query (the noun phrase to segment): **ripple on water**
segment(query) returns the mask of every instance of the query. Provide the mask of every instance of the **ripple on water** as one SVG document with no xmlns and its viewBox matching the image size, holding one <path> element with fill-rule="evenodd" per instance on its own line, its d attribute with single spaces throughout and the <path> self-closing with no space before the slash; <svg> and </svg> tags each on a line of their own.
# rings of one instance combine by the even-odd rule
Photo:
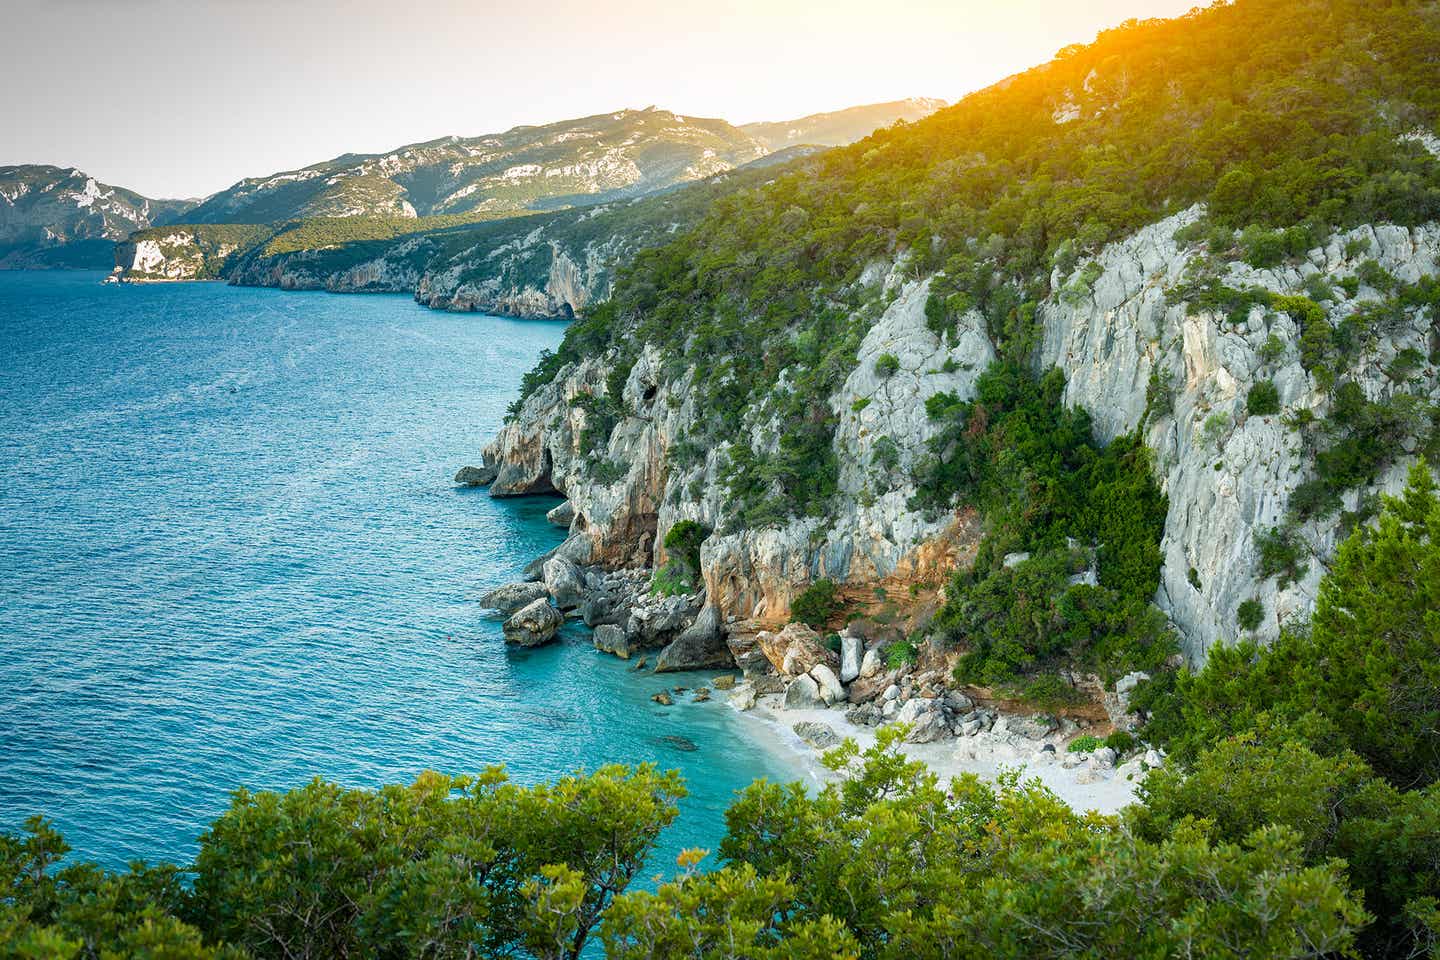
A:
<svg viewBox="0 0 1440 960">
<path fill-rule="evenodd" d="M 0 637 L 0 827 L 13 827 L 34 811 L 53 816 L 79 854 L 116 866 L 132 858 L 184 860 L 235 786 L 282 789 L 321 775 L 360 787 L 407 779 L 426 768 L 463 773 L 500 761 L 527 783 L 607 762 L 651 762 L 684 771 L 691 793 L 650 872 L 664 871 L 682 846 L 715 846 L 732 792 L 757 776 L 785 777 L 780 760 L 744 739 L 739 721 L 721 702 L 657 707 L 648 697 L 667 684 L 699 685 L 701 678 L 653 679 L 592 651 L 584 630 L 568 625 L 560 643 L 533 651 L 506 651 L 498 627 L 471 599 L 508 578 L 561 536 L 544 518 L 549 500 L 497 501 L 449 483 L 456 465 L 474 460 L 540 349 L 558 345 L 560 325 L 425 311 L 403 296 L 346 297 L 231 288 L 217 284 L 101 287 L 96 274 L 0 274 Z"/>
</svg>

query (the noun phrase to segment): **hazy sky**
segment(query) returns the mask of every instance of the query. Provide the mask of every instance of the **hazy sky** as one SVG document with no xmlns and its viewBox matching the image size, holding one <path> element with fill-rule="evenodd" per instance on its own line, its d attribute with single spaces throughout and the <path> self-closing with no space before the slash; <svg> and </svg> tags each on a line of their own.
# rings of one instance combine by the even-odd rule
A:
<svg viewBox="0 0 1440 960">
<path fill-rule="evenodd" d="M 155 196 L 201 196 L 245 177 L 298 167 L 346 152 L 372 152 L 451 134 L 471 135 L 650 104 L 686 114 L 743 122 L 784 119 L 845 106 L 921 95 L 956 99 L 1130 17 L 1177 15 L 1194 5 L 1194 0 L 569 0 L 242 0 L 0 0 L 0 90 L 0 164 L 36 162 L 79 167 L 102 180 Z"/>
</svg>

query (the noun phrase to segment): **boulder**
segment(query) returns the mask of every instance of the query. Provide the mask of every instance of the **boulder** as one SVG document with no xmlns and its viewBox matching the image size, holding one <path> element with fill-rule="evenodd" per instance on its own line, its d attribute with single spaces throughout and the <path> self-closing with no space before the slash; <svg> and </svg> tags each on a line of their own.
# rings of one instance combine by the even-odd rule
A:
<svg viewBox="0 0 1440 960">
<path fill-rule="evenodd" d="M 947 737 L 950 731 L 942 712 L 937 710 L 926 714 L 915 721 L 906 737 L 906 742 L 917 743 L 930 743 Z"/>
<path fill-rule="evenodd" d="M 1102 747 L 1094 752 L 1093 756 L 1093 760 L 1096 765 L 1102 768 L 1109 768 L 1115 766 L 1117 755 L 1115 750 L 1109 747 Z"/>
<path fill-rule="evenodd" d="M 712 685 L 715 689 L 728 691 L 734 688 L 736 683 L 736 678 L 731 674 L 723 674 L 713 678 Z"/>
<path fill-rule="evenodd" d="M 847 720 L 858 725 L 871 726 L 879 726 L 884 716 L 875 703 L 871 702 L 852 707 L 844 713 Z"/>
<path fill-rule="evenodd" d="M 850 683 L 860 676 L 863 645 L 859 638 L 846 634 L 840 636 L 841 646 L 841 665 L 839 679 L 845 683 Z"/>
<path fill-rule="evenodd" d="M 486 486 L 493 482 L 498 474 L 498 469 L 493 466 L 479 466 L 467 465 L 459 469 L 454 478 L 456 484 L 467 486 Z"/>
<path fill-rule="evenodd" d="M 861 676 L 849 685 L 847 692 L 847 698 L 851 704 L 860 704 L 877 698 L 889 685 L 889 678 L 884 675 L 868 677 Z"/>
<path fill-rule="evenodd" d="M 1028 552 L 1012 552 L 1004 556 L 1002 562 L 1004 567 L 1011 569 L 1015 568 L 1029 560 L 1032 555 Z"/>
<path fill-rule="evenodd" d="M 1043 714 L 1037 714 L 1027 717 L 1008 717 L 1006 730 L 1030 740 L 1042 740 L 1056 728 L 1056 723 L 1053 718 Z"/>
<path fill-rule="evenodd" d="M 921 698 L 914 698 L 903 703 L 895 716 L 896 722 L 914 724 L 925 715 L 939 710 L 938 704 L 933 700 Z"/>
<path fill-rule="evenodd" d="M 839 679 L 831 669 L 823 663 L 818 663 L 810 670 L 809 674 L 815 681 L 819 689 L 820 695 L 826 706 L 831 706 L 838 702 L 844 701 L 846 697 L 845 691 Z"/>
<path fill-rule="evenodd" d="M 567 499 L 546 513 L 546 520 L 557 526 L 568 529 L 573 521 L 575 514 L 572 502 Z"/>
<path fill-rule="evenodd" d="M 586 594 L 585 579 L 575 564 L 562 556 L 555 556 L 545 561 L 542 567 L 542 578 L 547 590 L 557 606 L 562 610 L 574 609 L 580 605 Z"/>
<path fill-rule="evenodd" d="M 532 582 L 517 582 L 503 585 L 487 592 L 479 598 L 480 605 L 487 609 L 496 610 L 507 617 L 523 607 L 548 595 L 547 591 L 543 584 Z"/>
<path fill-rule="evenodd" d="M 969 697 L 960 691 L 952 690 L 945 693 L 944 698 L 945 707 L 957 713 L 966 713 L 974 709 L 974 701 Z"/>
<path fill-rule="evenodd" d="M 622 605 L 616 597 L 608 593 L 589 593 L 581 602 L 579 609 L 581 618 L 586 625 L 593 628 L 605 624 L 620 625 L 628 619 L 629 613 L 628 609 Z"/>
<path fill-rule="evenodd" d="M 652 701 L 664 706 L 669 706 L 673 704 L 673 699 L 671 695 L 668 691 L 661 691 L 651 697 Z"/>
<path fill-rule="evenodd" d="M 883 701 L 897 701 L 901 696 L 901 689 L 897 684 L 891 683 L 883 690 L 880 696 Z"/>
<path fill-rule="evenodd" d="M 868 679 L 881 673 L 884 667 L 884 662 L 877 647 L 866 651 L 862 659 L 859 676 Z"/>
<path fill-rule="evenodd" d="M 559 546 L 537 557 L 525 566 L 522 572 L 525 581 L 542 581 L 544 564 L 549 560 L 558 555 Z"/>
<path fill-rule="evenodd" d="M 748 682 L 758 695 L 780 694 L 785 692 L 786 684 L 784 679 L 773 674 L 748 678 Z"/>
<path fill-rule="evenodd" d="M 829 725 L 813 721 L 802 721 L 793 725 L 792 729 L 802 740 L 816 749 L 825 750 L 838 745 L 841 739 L 835 731 Z"/>
<path fill-rule="evenodd" d="M 604 652 L 613 654 L 623 659 L 630 659 L 631 651 L 625 632 L 617 626 L 610 624 L 603 624 L 595 628 L 592 637 L 592 641 L 596 649 Z"/>
<path fill-rule="evenodd" d="M 818 634 L 806 624 L 791 623 L 778 632 L 762 631 L 756 635 L 756 642 L 773 667 L 788 676 L 797 676 L 808 673 L 818 663 L 824 663 L 834 669 L 839 667 L 839 657 L 824 646 Z"/>
<path fill-rule="evenodd" d="M 756 691 L 749 684 L 744 684 L 734 690 L 729 699 L 730 704 L 741 711 L 752 709 L 756 702 Z"/>
<path fill-rule="evenodd" d="M 726 644 L 720 628 L 720 616 L 718 608 L 708 605 L 701 612 L 694 622 L 683 630 L 658 656 L 655 672 L 707 669 L 730 666 L 733 662 L 729 648 Z"/>
<path fill-rule="evenodd" d="M 670 641 L 682 630 L 691 624 L 697 603 L 693 598 L 685 596 L 672 596 L 660 598 L 647 597 L 644 603 L 631 610 L 625 628 L 633 641 L 645 646 L 660 646 Z"/>
<path fill-rule="evenodd" d="M 816 709 L 824 706 L 817 683 L 808 675 L 801 675 L 793 680 L 785 689 L 783 708 L 787 710 Z"/>
<path fill-rule="evenodd" d="M 541 598 L 533 601 L 515 612 L 501 627 L 506 642 L 525 647 L 533 647 L 546 643 L 555 636 L 563 622 L 563 615 L 545 599 Z"/>
<path fill-rule="evenodd" d="M 758 635 L 740 630 L 727 631 L 726 642 L 734 661 L 747 678 L 760 675 L 773 674 L 774 669 L 757 640 Z"/>
</svg>

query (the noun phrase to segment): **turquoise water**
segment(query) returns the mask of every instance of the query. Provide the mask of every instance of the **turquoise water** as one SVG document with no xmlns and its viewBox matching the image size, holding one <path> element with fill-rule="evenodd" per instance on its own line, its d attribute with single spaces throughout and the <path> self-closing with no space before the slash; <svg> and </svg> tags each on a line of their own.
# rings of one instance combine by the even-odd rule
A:
<svg viewBox="0 0 1440 960">
<path fill-rule="evenodd" d="M 0 828 L 12 828 L 33 812 L 52 816 L 79 854 L 114 867 L 132 859 L 185 861 L 233 787 L 286 788 L 318 775 L 360 787 L 407 780 L 425 768 L 465 773 L 499 761 L 527 783 L 606 762 L 652 761 L 684 771 L 691 793 L 647 873 L 668 872 L 682 846 L 715 846 L 732 792 L 757 776 L 786 777 L 779 759 L 755 747 L 742 718 L 721 703 L 655 706 L 651 693 L 704 678 L 640 674 L 590 648 L 584 627 L 567 627 L 562 642 L 528 652 L 511 651 L 473 599 L 562 538 L 543 518 L 553 499 L 497 501 L 451 484 L 454 469 L 477 458 L 539 350 L 559 344 L 561 325 L 426 311 L 405 298 L 286 293 L 216 285 L 100 286 L 98 273 L 0 273 Z M 662 738 L 693 740 L 693 753 Z"/>
</svg>

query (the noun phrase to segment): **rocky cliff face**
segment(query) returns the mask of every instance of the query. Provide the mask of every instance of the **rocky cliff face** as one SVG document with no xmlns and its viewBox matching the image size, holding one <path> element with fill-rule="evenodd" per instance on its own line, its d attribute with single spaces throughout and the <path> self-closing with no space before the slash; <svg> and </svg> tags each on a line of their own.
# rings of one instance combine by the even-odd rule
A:
<svg viewBox="0 0 1440 960">
<path fill-rule="evenodd" d="M 706 597 L 732 625 L 782 623 L 796 594 L 817 578 L 831 578 L 850 597 L 925 595 L 958 563 L 968 563 L 982 522 L 966 510 L 932 519 L 910 509 L 910 468 L 934 430 L 924 414 L 925 399 L 943 390 L 967 399 L 996 352 L 977 313 L 964 317 L 944 342 L 925 323 L 929 278 L 905 279 L 903 270 L 876 265 L 860 281 L 886 289 L 888 306 L 865 335 L 856 366 L 830 403 L 840 419 L 833 444 L 843 466 L 835 515 L 764 529 L 733 529 L 719 479 L 724 450 L 711 449 L 689 469 L 673 466 L 669 455 L 696 419 L 688 371 L 675 375 L 652 348 L 641 354 L 623 385 L 625 416 L 611 434 L 607 454 L 624 472 L 599 478 L 582 463 L 581 440 L 588 415 L 575 398 L 607 390 L 607 357 L 592 357 L 571 366 L 531 396 L 483 453 L 493 496 L 556 491 L 568 497 L 574 509 L 564 552 L 577 562 L 617 567 L 658 566 L 668 559 L 660 538 L 677 520 L 692 519 L 719 530 L 700 550 Z M 1170 502 L 1162 545 L 1166 563 L 1156 602 L 1176 626 L 1189 659 L 1200 661 L 1212 644 L 1235 638 L 1235 611 L 1242 599 L 1258 598 L 1267 612 L 1257 635 L 1272 638 L 1286 619 L 1306 617 L 1341 527 L 1334 516 L 1298 526 L 1308 569 L 1288 586 L 1260 573 L 1255 540 L 1285 520 L 1293 492 L 1315 472 L 1315 449 L 1287 420 L 1332 416 L 1333 396 L 1301 362 L 1299 323 L 1284 312 L 1256 305 L 1240 318 L 1190 302 L 1175 292 L 1193 274 L 1201 249 L 1176 242 L 1175 232 L 1198 217 L 1192 209 L 1106 247 L 1084 273 L 1089 285 L 1058 275 L 1040 313 L 1039 367 L 1058 366 L 1068 377 L 1067 401 L 1088 408 L 1105 440 L 1140 429 Z M 1421 228 L 1365 227 L 1329 239 L 1302 259 L 1266 271 L 1229 261 L 1219 279 L 1229 288 L 1261 287 L 1280 295 L 1316 290 L 1320 280 L 1355 291 L 1327 302 L 1329 321 L 1338 324 L 1383 296 L 1358 278 L 1391 275 L 1402 283 L 1440 274 L 1440 225 Z M 1422 405 L 1440 402 L 1440 327 L 1426 309 L 1392 314 L 1382 334 L 1347 359 L 1347 375 L 1372 402 L 1410 393 Z M 1343 509 L 1356 510 L 1369 494 L 1399 488 L 1413 443 L 1371 482 L 1346 492 Z M 1277 386 L 1280 413 L 1247 414 L 1248 389 L 1263 379 Z M 874 361 L 883 353 L 898 358 L 898 370 L 884 377 Z M 1423 358 L 1397 375 L 1396 358 Z"/>
<path fill-rule="evenodd" d="M 1303 410 L 1321 420 L 1333 414 L 1333 400 L 1301 363 L 1299 323 L 1285 313 L 1254 306 L 1241 320 L 1167 301 L 1166 291 L 1182 283 L 1198 252 L 1176 244 L 1174 232 L 1199 215 L 1193 210 L 1157 224 L 1104 251 L 1097 262 L 1104 268 L 1088 297 L 1077 303 L 1050 302 L 1043 310 L 1044 338 L 1039 361 L 1067 373 L 1067 401 L 1091 410 L 1100 433 L 1107 439 L 1139 429 L 1157 456 L 1157 468 L 1171 503 L 1162 546 L 1166 563 L 1157 602 L 1181 632 L 1187 654 L 1197 660 L 1217 641 L 1233 638 L 1234 614 L 1241 601 L 1257 598 L 1268 614 L 1255 633 L 1272 640 L 1286 620 L 1307 618 L 1342 529 L 1333 517 L 1304 524 L 1297 532 L 1311 561 L 1300 580 L 1283 588 L 1257 568 L 1257 538 L 1284 524 L 1295 488 L 1313 476 L 1313 452 L 1284 421 Z M 1279 294 L 1303 295 L 1321 280 L 1335 283 L 1364 274 L 1362 264 L 1373 263 L 1402 283 L 1437 275 L 1440 226 L 1411 229 L 1388 226 L 1364 227 L 1333 237 L 1299 262 L 1263 270 L 1232 262 L 1220 280 L 1233 290 L 1260 287 Z M 1413 311 L 1385 329 L 1372 345 L 1349 358 L 1350 374 L 1369 400 L 1390 399 L 1403 392 L 1440 402 L 1440 381 L 1434 361 L 1440 330 L 1427 311 Z M 1368 495 L 1402 489 L 1413 445 L 1373 482 L 1346 493 L 1343 510 L 1355 511 Z M 1262 379 L 1277 386 L 1281 413 L 1260 416 L 1247 414 L 1247 393 Z M 1339 323 L 1382 294 L 1361 283 L 1355 296 L 1329 306 L 1330 321 Z M 1144 421 L 1152 372 L 1170 384 L 1170 411 Z M 1428 360 L 1404 378 L 1395 376 L 1395 358 L 1408 348 Z M 1284 347 L 1276 356 L 1265 346 L 1272 336 Z"/>
<path fill-rule="evenodd" d="M 259 242 L 269 233 L 268 228 L 234 225 L 178 225 L 137 231 L 114 246 L 114 278 L 132 282 L 180 281 L 222 278 L 232 257 Z"/>
<path fill-rule="evenodd" d="M 137 230 L 169 221 L 194 204 L 190 201 L 152 200 L 125 189 L 104 184 L 78 170 L 39 165 L 0 166 L 0 268 L 65 267 L 109 268 L 111 261 L 111 245 Z"/>
</svg>

